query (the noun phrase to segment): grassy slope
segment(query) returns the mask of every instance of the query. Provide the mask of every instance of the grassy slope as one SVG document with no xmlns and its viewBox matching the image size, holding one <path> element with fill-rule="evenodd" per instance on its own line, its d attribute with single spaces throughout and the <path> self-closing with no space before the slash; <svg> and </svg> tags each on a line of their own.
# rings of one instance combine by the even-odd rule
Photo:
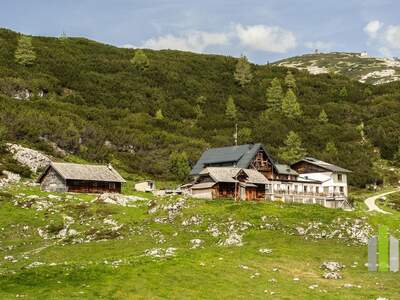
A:
<svg viewBox="0 0 400 300">
<path fill-rule="evenodd" d="M 293 57 L 276 62 L 275 64 L 283 66 L 290 66 L 288 65 L 296 64 L 298 68 L 305 68 L 309 66 L 317 66 L 321 68 L 325 68 L 329 70 L 333 70 L 339 74 L 347 76 L 353 79 L 359 80 L 364 76 L 372 72 L 390 69 L 395 70 L 395 76 L 376 77 L 372 76 L 365 81 L 372 84 L 377 83 L 382 79 L 386 82 L 390 82 L 392 78 L 399 76 L 400 72 L 399 66 L 387 66 L 383 60 L 374 58 L 373 57 L 365 58 L 360 57 L 358 53 L 347 53 L 336 52 L 332 53 L 309 54 Z"/>
<path fill-rule="evenodd" d="M 367 257 L 366 246 L 355 246 L 343 241 L 329 240 L 307 240 L 303 237 L 290 234 L 283 234 L 282 230 L 260 230 L 261 216 L 267 216 L 272 224 L 275 216 L 282 228 L 291 228 L 314 220 L 328 225 L 336 218 L 357 218 L 367 215 L 361 210 L 347 212 L 306 205 L 285 205 L 278 203 L 233 203 L 229 201 L 207 202 L 199 200 L 188 200 L 189 205 L 172 223 L 162 224 L 154 222 L 154 218 L 166 216 L 165 210 L 149 216 L 147 205 L 127 207 L 91 203 L 85 207 L 81 203 L 90 203 L 94 196 L 82 194 L 71 199 L 49 200 L 56 206 L 53 211 L 37 211 L 32 208 L 24 209 L 13 205 L 4 194 L 0 203 L 0 299 L 15 299 L 16 295 L 25 295 L 25 299 L 103 298 L 108 299 L 219 299 L 236 298 L 241 299 L 270 297 L 272 291 L 277 299 L 374 299 L 379 296 L 396 299 L 399 274 L 368 273 L 364 267 Z M 112 218 L 125 226 L 121 230 L 123 239 L 110 238 L 106 241 L 75 244 L 66 241 L 57 243 L 53 240 L 41 240 L 36 230 L 47 224 L 60 224 L 63 215 L 73 216 L 75 222 L 71 227 L 83 233 L 93 227 L 107 235 L 102 222 L 105 218 Z M 217 245 L 219 238 L 212 237 L 206 230 L 209 224 L 228 222 L 229 218 L 238 221 L 248 221 L 256 226 L 245 231 L 243 247 L 222 247 Z M 319 267 L 322 261 L 336 260 L 348 266 L 342 271 L 343 279 L 336 281 L 322 279 Z M 368 215 L 368 222 L 374 224 L 387 223 L 397 237 L 400 220 L 398 213 L 391 216 Z M 143 256 L 144 250 L 153 248 L 177 247 L 176 257 L 159 259 Z M 47 196 L 36 189 L 19 186 L 8 190 L 14 196 L 21 193 Z M 203 224 L 186 227 L 182 225 L 182 220 L 194 215 L 203 216 Z M 191 249 L 190 240 L 197 238 L 204 240 L 204 249 Z M 344 283 L 361 284 L 362 288 L 342 289 Z M 160 231 L 165 237 L 166 243 L 157 244 L 158 238 L 153 235 Z M 46 264 L 29 270 L 25 267 L 38 260 Z M 259 254 L 259 248 L 269 248 L 273 250 L 272 254 Z M 2 259 L 10 254 L 19 261 L 14 263 Z M 156 199 L 158 203 L 176 201 L 176 199 Z M 44 246 L 50 246 L 36 253 L 31 251 Z M 318 288 L 312 290 L 307 287 L 318 283 Z M 242 269 L 239 265 L 246 265 L 250 269 Z M 355 267 L 350 267 L 355 261 L 359 264 Z M 30 229 L 24 230 L 23 225 L 28 225 Z M 252 278 L 256 272 L 260 275 Z M 301 278 L 297 283 L 295 277 Z M 270 282 L 274 278 L 276 283 Z"/>
</svg>

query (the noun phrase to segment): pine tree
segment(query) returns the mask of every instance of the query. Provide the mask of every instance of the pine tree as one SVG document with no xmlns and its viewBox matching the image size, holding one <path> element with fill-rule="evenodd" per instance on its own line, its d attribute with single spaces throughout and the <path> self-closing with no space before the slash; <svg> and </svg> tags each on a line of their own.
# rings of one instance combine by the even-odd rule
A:
<svg viewBox="0 0 400 300">
<path fill-rule="evenodd" d="M 198 103 L 196 106 L 195 104 L 194 111 L 196 116 L 196 120 L 198 120 L 204 117 L 204 114 L 202 109 L 200 105 Z"/>
<path fill-rule="evenodd" d="M 299 135 L 293 131 L 290 131 L 284 143 L 285 145 L 286 146 L 280 148 L 280 155 L 279 155 L 282 160 L 287 163 L 292 163 L 300 159 L 305 156 L 306 152 L 304 148 L 302 146 L 302 141 Z"/>
<path fill-rule="evenodd" d="M 159 109 L 156 111 L 155 118 L 158 120 L 163 120 L 164 118 L 163 114 L 161 109 Z"/>
<path fill-rule="evenodd" d="M 241 87 L 242 87 L 251 82 L 253 76 L 251 72 L 251 66 L 248 61 L 246 56 L 242 55 L 239 59 L 236 65 L 236 69 L 234 73 L 234 77 Z"/>
<path fill-rule="evenodd" d="M 226 104 L 226 111 L 225 113 L 228 118 L 232 120 L 236 120 L 237 116 L 237 111 L 236 106 L 234 100 L 232 96 L 230 96 Z"/>
<path fill-rule="evenodd" d="M 325 124 L 329 122 L 329 120 L 328 116 L 325 111 L 324 109 L 320 112 L 319 117 L 319 122 Z"/>
<path fill-rule="evenodd" d="M 5 142 L 5 139 L 7 131 L 5 127 L 5 125 L 4 127 L 1 123 L 0 126 L 0 152 L 1 150 L 1 149 Z"/>
<path fill-rule="evenodd" d="M 297 100 L 297 98 L 293 91 L 289 89 L 286 94 L 282 102 L 282 111 L 284 115 L 291 119 L 297 118 L 298 117 L 302 115 L 302 111 L 301 110 L 300 105 Z"/>
<path fill-rule="evenodd" d="M 188 159 L 186 152 L 182 151 L 184 152 L 173 152 L 170 156 L 170 168 L 169 168 L 172 175 L 176 178 L 180 180 L 184 180 L 186 178 L 190 171 L 190 167 Z"/>
<path fill-rule="evenodd" d="M 150 62 L 148 58 L 144 52 L 140 49 L 136 50 L 133 58 L 131 59 L 131 63 L 135 65 L 138 69 L 143 70 L 147 69 L 150 65 Z"/>
<path fill-rule="evenodd" d="M 239 143 L 248 143 L 252 142 L 251 140 L 252 134 L 252 130 L 250 128 L 246 127 L 242 128 L 240 128 L 238 132 L 238 139 Z"/>
<path fill-rule="evenodd" d="M 325 147 L 324 152 L 324 156 L 327 161 L 332 163 L 336 163 L 338 159 L 339 152 L 334 142 L 328 142 Z"/>
<path fill-rule="evenodd" d="M 361 141 L 362 145 L 363 144 L 367 143 L 367 140 L 364 128 L 365 128 L 364 123 L 365 122 L 361 122 L 357 127 L 356 125 L 356 128 L 360 135 Z"/>
<path fill-rule="evenodd" d="M 285 79 L 285 84 L 287 88 L 293 90 L 291 91 L 295 91 L 297 89 L 296 82 L 295 78 L 291 72 L 292 71 L 288 71 L 286 76 Z"/>
<path fill-rule="evenodd" d="M 342 99 L 347 98 L 348 94 L 346 87 L 342 87 L 340 91 L 339 90 L 339 95 Z"/>
<path fill-rule="evenodd" d="M 266 96 L 267 100 L 267 105 L 268 105 L 267 109 L 271 111 L 280 112 L 282 107 L 282 105 L 283 93 L 281 84 L 278 78 L 274 78 L 271 83 L 271 85 L 267 90 Z"/>
<path fill-rule="evenodd" d="M 19 64 L 23 65 L 24 66 L 28 66 L 33 65 L 36 59 L 36 54 L 33 48 L 32 43 L 32 38 L 27 36 L 21 36 L 18 41 L 18 45 L 16 50 L 15 53 L 15 61 Z"/>
<path fill-rule="evenodd" d="M 400 163 L 400 145 L 399 145 L 395 154 L 394 155 L 394 160 L 398 163 Z"/>
</svg>

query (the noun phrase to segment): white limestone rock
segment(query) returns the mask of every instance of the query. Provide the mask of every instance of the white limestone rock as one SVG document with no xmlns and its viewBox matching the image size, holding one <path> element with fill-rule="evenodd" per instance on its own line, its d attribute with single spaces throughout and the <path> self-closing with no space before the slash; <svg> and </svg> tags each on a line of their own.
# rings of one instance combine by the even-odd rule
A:
<svg viewBox="0 0 400 300">
<path fill-rule="evenodd" d="M 7 147 L 8 151 L 12 154 L 14 159 L 18 161 L 21 164 L 31 169 L 31 171 L 36 173 L 39 169 L 43 169 L 51 163 L 51 159 L 47 156 L 40 152 L 32 149 L 26 148 L 17 144 L 7 143 Z"/>
</svg>

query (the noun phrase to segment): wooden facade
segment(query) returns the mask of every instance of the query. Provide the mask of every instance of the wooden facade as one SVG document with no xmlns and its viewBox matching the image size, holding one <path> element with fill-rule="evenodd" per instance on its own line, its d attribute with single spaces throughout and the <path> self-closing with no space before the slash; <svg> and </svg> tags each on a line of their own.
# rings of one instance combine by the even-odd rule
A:
<svg viewBox="0 0 400 300">
<path fill-rule="evenodd" d="M 78 180 L 67 180 L 66 183 L 67 191 L 69 192 L 84 193 L 121 193 L 122 184 L 119 182 L 108 182 L 98 181 Z"/>
<path fill-rule="evenodd" d="M 327 172 L 327 170 L 323 168 L 313 164 L 308 163 L 304 161 L 300 161 L 290 166 L 299 173 L 304 174 L 308 173 L 312 173 Z"/>
<path fill-rule="evenodd" d="M 205 176 L 200 176 L 192 188 L 192 195 L 212 199 L 225 198 L 247 200 L 264 200 L 266 196 L 266 183 L 255 183 L 249 182 L 249 178 L 243 170 L 238 169 L 237 174 L 225 181 L 216 181 L 208 174 Z"/>
<path fill-rule="evenodd" d="M 266 153 L 263 149 L 259 149 L 253 160 L 250 164 L 250 168 L 253 168 L 263 174 L 266 178 L 271 179 L 275 178 L 274 177 L 276 172 L 274 172 L 273 162 L 271 162 Z"/>
<path fill-rule="evenodd" d="M 246 186 L 246 184 L 234 183 L 221 183 L 216 184 L 212 189 L 212 193 L 213 199 L 221 198 L 225 198 L 247 200 L 265 200 L 265 185 L 250 186 Z"/>
</svg>

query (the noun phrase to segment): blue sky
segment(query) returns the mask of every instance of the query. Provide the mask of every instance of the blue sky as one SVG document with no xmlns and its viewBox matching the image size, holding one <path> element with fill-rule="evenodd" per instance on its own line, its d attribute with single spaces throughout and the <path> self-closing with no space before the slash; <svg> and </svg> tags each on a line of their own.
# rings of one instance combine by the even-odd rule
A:
<svg viewBox="0 0 400 300">
<path fill-rule="evenodd" d="M 68 36 L 81 36 L 118 46 L 160 49 L 166 48 L 186 50 L 204 53 L 214 53 L 238 56 L 243 52 L 252 61 L 260 64 L 299 54 L 309 53 L 317 48 L 323 51 L 344 51 L 357 52 L 366 51 L 373 56 L 400 56 L 400 1 L 388 0 L 282 0 L 278 1 L 266 0 L 249 0 L 245 1 L 231 0 L 70 0 L 1 0 L 0 26 L 24 33 L 35 35 L 59 36 L 64 30 Z"/>
</svg>

